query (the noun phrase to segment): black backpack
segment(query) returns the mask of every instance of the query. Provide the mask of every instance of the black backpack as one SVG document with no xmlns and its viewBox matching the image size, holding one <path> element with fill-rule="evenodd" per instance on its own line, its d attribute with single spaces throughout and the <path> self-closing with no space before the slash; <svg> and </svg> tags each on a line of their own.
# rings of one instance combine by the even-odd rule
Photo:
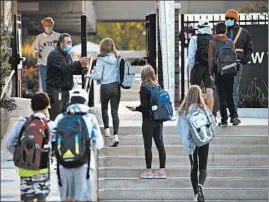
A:
<svg viewBox="0 0 269 202">
<path fill-rule="evenodd" d="M 87 127 L 83 117 L 84 114 L 75 114 L 65 113 L 63 118 L 59 122 L 57 126 L 56 133 L 56 140 L 54 148 L 55 153 L 57 160 L 57 171 L 59 183 L 60 187 L 61 185 L 59 169 L 59 164 L 66 168 L 74 168 L 79 167 L 87 163 L 88 163 L 88 169 L 86 178 L 89 179 L 89 172 L 91 152 L 90 147 L 90 142 L 91 140 L 89 136 Z"/>
<path fill-rule="evenodd" d="M 208 47 L 209 43 L 213 38 L 213 36 L 209 34 L 198 34 L 197 37 L 197 44 L 196 61 L 197 63 L 202 66 L 208 66 Z"/>
<path fill-rule="evenodd" d="M 228 39 L 225 43 L 217 42 L 217 46 L 215 50 L 215 56 L 214 58 L 215 64 L 217 67 L 217 72 L 222 75 L 229 74 L 236 74 L 237 72 L 237 55 L 234 49 L 230 45 L 232 41 L 231 39 Z"/>
</svg>

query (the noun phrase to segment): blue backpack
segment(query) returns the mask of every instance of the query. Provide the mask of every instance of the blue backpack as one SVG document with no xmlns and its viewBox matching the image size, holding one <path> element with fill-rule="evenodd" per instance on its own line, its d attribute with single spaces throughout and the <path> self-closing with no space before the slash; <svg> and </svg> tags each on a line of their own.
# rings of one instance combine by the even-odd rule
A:
<svg viewBox="0 0 269 202">
<path fill-rule="evenodd" d="M 118 82 L 121 86 L 124 89 L 128 89 L 132 88 L 135 84 L 135 74 L 131 65 L 128 61 L 124 60 L 120 55 L 118 58 Z"/>
<path fill-rule="evenodd" d="M 237 70 L 237 55 L 235 51 L 231 46 L 232 39 L 228 39 L 225 43 L 217 42 L 217 46 L 215 52 L 215 64 L 217 67 L 217 72 L 222 75 L 231 74 L 236 74 Z"/>
<path fill-rule="evenodd" d="M 173 109 L 172 104 L 170 100 L 170 97 L 167 91 L 163 90 L 160 86 L 150 87 L 149 85 L 145 84 L 143 84 L 143 88 L 144 86 L 150 93 L 150 102 L 151 110 L 153 117 L 154 120 L 159 121 L 163 121 L 163 122 L 171 119 L 173 115 Z"/>
</svg>

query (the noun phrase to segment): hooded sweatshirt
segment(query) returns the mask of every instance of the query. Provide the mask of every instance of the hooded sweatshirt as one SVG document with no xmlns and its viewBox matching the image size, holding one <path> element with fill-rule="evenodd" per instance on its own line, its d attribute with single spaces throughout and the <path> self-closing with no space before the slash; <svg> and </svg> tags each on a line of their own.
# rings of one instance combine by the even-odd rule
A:
<svg viewBox="0 0 269 202">
<path fill-rule="evenodd" d="M 188 51 L 188 64 L 189 68 L 193 68 L 195 64 L 196 55 L 197 49 L 197 35 L 196 35 L 192 37 L 189 44 Z M 196 34 L 212 34 L 212 32 L 210 28 L 211 27 L 205 27 L 198 29 L 198 33 Z"/>
<path fill-rule="evenodd" d="M 212 74 L 212 72 L 216 73 L 216 70 L 214 62 L 215 50 L 217 46 L 217 42 L 224 43 L 228 40 L 228 37 L 224 34 L 218 34 L 214 36 L 213 40 L 209 43 L 208 56 L 209 69 Z M 235 45 L 233 41 L 231 42 L 231 46 L 234 50 L 235 46 Z"/>
<path fill-rule="evenodd" d="M 114 83 L 118 81 L 118 61 L 114 53 L 109 53 L 104 57 L 100 57 L 97 59 L 95 72 L 89 75 L 90 78 L 96 80 L 100 80 L 100 83 L 103 84 L 107 84 Z"/>
</svg>

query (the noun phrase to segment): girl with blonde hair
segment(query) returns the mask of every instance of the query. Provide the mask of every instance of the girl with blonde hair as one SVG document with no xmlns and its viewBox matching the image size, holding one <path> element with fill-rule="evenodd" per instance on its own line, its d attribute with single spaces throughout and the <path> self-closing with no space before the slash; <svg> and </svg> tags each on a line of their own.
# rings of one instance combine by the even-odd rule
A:
<svg viewBox="0 0 269 202">
<path fill-rule="evenodd" d="M 111 146 L 116 147 L 119 143 L 118 133 L 119 125 L 119 117 L 118 112 L 120 100 L 121 95 L 120 86 L 117 81 L 118 81 L 118 61 L 119 53 L 116 48 L 113 40 L 109 38 L 104 38 L 106 39 L 101 40 L 99 48 L 98 56 L 96 64 L 96 68 L 94 73 L 85 76 L 95 80 L 98 80 L 101 85 L 100 93 L 101 97 L 102 118 L 103 120 L 105 132 L 105 136 L 108 137 L 110 136 L 109 122 L 108 109 L 108 103 L 110 102 L 111 107 L 111 111 L 113 122 L 113 137 Z"/>
<path fill-rule="evenodd" d="M 150 93 L 145 86 L 146 85 L 153 87 L 158 86 L 157 78 L 154 69 L 149 65 L 145 65 L 141 70 L 141 79 L 142 81 L 140 89 L 140 103 L 139 107 L 127 106 L 127 108 L 133 111 L 137 111 L 141 112 L 143 117 L 142 128 L 142 132 L 143 136 L 145 153 L 146 165 L 146 171 L 141 174 L 140 178 L 146 179 L 159 178 L 157 179 L 166 178 L 165 166 L 166 160 L 166 154 L 164 146 L 163 137 L 163 122 L 153 120 L 150 103 Z M 160 165 L 160 169 L 153 172 L 151 168 L 152 160 L 152 137 L 154 140 L 159 153 Z"/>
<path fill-rule="evenodd" d="M 194 201 L 203 202 L 204 200 L 203 186 L 207 176 L 207 164 L 209 147 L 209 143 L 205 145 L 200 147 L 196 146 L 192 140 L 192 137 L 189 128 L 187 117 L 188 114 L 198 108 L 200 108 L 204 110 L 208 118 L 209 116 L 215 128 L 215 121 L 214 117 L 211 112 L 207 107 L 202 96 L 202 92 L 201 88 L 197 85 L 192 85 L 189 89 L 185 98 L 180 106 L 178 110 L 178 117 L 177 122 L 178 132 L 186 152 L 188 153 L 191 165 L 191 175 L 190 175 L 194 193 Z M 199 179 L 198 176 L 198 167 L 199 169 Z"/>
</svg>

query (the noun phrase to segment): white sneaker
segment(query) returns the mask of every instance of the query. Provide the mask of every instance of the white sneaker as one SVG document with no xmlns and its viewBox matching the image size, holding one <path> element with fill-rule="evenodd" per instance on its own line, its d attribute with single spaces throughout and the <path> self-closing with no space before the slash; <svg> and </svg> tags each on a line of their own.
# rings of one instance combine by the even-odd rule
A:
<svg viewBox="0 0 269 202">
<path fill-rule="evenodd" d="M 113 135 L 113 137 L 111 147 L 117 147 L 117 146 L 119 143 L 118 135 Z"/>
<path fill-rule="evenodd" d="M 197 193 L 194 197 L 193 202 L 197 202 L 198 200 L 198 195 Z"/>
<path fill-rule="evenodd" d="M 110 137 L 110 128 L 106 128 L 105 131 L 105 137 Z"/>
</svg>

